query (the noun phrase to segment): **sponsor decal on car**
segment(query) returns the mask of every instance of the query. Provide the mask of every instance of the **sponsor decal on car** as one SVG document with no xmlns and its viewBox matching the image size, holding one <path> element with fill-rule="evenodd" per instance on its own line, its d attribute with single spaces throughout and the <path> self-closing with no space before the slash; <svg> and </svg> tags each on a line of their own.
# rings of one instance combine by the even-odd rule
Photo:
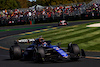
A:
<svg viewBox="0 0 100 67">
<path fill-rule="evenodd" d="M 58 47 L 54 46 L 55 47 L 51 47 L 55 50 L 65 58 L 69 57 L 68 56 L 67 53 L 63 51 L 63 50 Z"/>
</svg>

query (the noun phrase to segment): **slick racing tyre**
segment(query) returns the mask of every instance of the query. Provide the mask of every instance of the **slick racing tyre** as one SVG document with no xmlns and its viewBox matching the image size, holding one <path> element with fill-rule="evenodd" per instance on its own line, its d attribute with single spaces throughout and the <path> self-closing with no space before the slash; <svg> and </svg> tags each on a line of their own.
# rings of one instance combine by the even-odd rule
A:
<svg viewBox="0 0 100 67">
<path fill-rule="evenodd" d="M 70 59 L 73 60 L 78 60 L 79 59 L 80 51 L 80 50 L 77 44 L 72 44 L 68 46 L 68 49 L 70 53 Z"/>
<path fill-rule="evenodd" d="M 35 48 L 33 52 L 33 61 L 36 62 L 43 62 L 43 59 L 45 55 L 44 49 L 41 47 L 37 47 L 39 48 Z"/>
<path fill-rule="evenodd" d="M 22 51 L 20 47 L 21 46 L 15 45 L 13 46 L 11 46 L 9 51 L 10 57 L 12 60 L 16 60 L 21 58 L 22 56 Z"/>
</svg>

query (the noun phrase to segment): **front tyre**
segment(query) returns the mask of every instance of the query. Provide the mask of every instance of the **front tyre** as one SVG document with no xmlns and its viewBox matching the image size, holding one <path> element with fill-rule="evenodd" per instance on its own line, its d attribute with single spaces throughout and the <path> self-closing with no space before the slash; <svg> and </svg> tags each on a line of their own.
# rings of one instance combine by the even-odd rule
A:
<svg viewBox="0 0 100 67">
<path fill-rule="evenodd" d="M 68 49 L 70 53 L 70 59 L 73 60 L 78 60 L 79 59 L 80 51 L 80 50 L 77 44 L 72 44 L 68 46 Z"/>
</svg>

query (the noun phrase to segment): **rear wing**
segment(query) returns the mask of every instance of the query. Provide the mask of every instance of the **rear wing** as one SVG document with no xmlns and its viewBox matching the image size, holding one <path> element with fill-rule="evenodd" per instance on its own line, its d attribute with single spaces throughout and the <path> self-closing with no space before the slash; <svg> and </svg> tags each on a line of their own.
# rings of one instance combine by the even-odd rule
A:
<svg viewBox="0 0 100 67">
<path fill-rule="evenodd" d="M 22 40 L 17 40 L 18 43 L 29 43 L 35 41 L 35 39 L 20 39 Z"/>
</svg>

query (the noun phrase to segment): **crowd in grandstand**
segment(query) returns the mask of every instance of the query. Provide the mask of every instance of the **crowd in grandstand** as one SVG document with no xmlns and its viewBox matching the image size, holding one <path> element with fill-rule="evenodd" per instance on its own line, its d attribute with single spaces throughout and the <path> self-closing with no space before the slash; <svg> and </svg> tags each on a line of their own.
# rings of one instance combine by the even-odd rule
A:
<svg viewBox="0 0 100 67">
<path fill-rule="evenodd" d="M 86 8 L 86 12 L 100 12 L 100 4 L 98 4 L 92 3 L 94 4 L 87 9 Z"/>
<path fill-rule="evenodd" d="M 71 6 L 64 6 L 50 7 L 52 6 L 48 7 L 44 7 L 42 10 L 38 10 L 39 8 L 37 9 L 33 8 L 32 10 L 28 9 L 29 10 L 21 10 L 17 9 L 13 10 L 6 10 L 6 9 L 0 12 L 0 25 L 4 25 L 15 24 L 21 24 L 30 23 L 29 21 L 35 20 L 35 22 L 43 21 L 47 21 L 45 22 L 50 21 L 65 19 L 68 20 L 69 17 L 72 17 L 76 18 L 77 16 L 82 18 L 84 14 L 84 17 L 89 17 L 89 16 L 93 17 L 91 16 L 96 16 L 100 17 L 100 4 L 98 4 L 92 3 L 94 4 L 87 9 L 84 8 L 86 7 L 82 4 L 79 4 Z M 71 18 L 72 21 L 73 18 Z"/>
</svg>

